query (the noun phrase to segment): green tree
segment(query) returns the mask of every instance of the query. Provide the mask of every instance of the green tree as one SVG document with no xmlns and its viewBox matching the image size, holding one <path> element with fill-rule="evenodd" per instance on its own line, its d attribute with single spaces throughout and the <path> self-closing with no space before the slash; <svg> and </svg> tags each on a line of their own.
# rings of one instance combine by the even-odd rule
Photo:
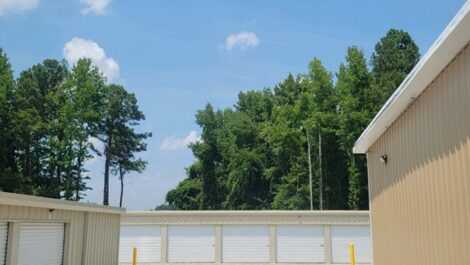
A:
<svg viewBox="0 0 470 265">
<path fill-rule="evenodd" d="M 345 185 L 347 177 L 347 170 L 345 166 L 345 155 L 340 149 L 340 140 L 338 135 L 339 125 L 338 112 L 337 108 L 338 104 L 338 92 L 333 83 L 333 74 L 326 69 L 318 58 L 314 58 L 309 65 L 309 71 L 306 75 L 305 81 L 309 88 L 309 94 L 313 95 L 314 108 L 313 112 L 303 123 L 304 128 L 309 130 L 312 135 L 310 140 L 314 149 L 312 155 L 316 160 L 316 167 L 315 174 L 318 181 L 319 190 L 323 199 L 323 209 L 344 209 L 347 207 L 345 203 L 347 196 L 347 185 Z"/>
<path fill-rule="evenodd" d="M 53 147 L 53 155 L 56 159 L 56 180 L 60 187 L 61 194 L 57 195 L 66 199 L 73 200 L 80 200 L 82 197 L 82 192 L 88 189 L 86 185 L 86 181 L 89 177 L 84 167 L 85 161 L 91 158 L 89 138 L 93 135 L 101 118 L 103 106 L 105 84 L 105 80 L 98 68 L 92 65 L 90 59 L 81 59 L 73 66 L 69 76 L 53 100 L 56 105 L 60 106 L 54 118 L 50 120 L 52 129 L 55 133 L 50 136 L 48 145 Z"/>
<path fill-rule="evenodd" d="M 15 151 L 16 137 L 13 131 L 13 101 L 14 79 L 10 64 L 6 54 L 0 48 L 0 190 L 11 192 L 27 192 L 31 190 L 25 185 L 25 179 L 19 174 L 17 165 L 15 159 Z"/>
<path fill-rule="evenodd" d="M 371 85 L 371 75 L 368 70 L 366 60 L 362 51 L 353 46 L 347 49 L 346 63 L 341 64 L 337 76 L 337 87 L 339 94 L 339 117 L 340 129 L 338 133 L 340 137 L 341 147 L 347 158 L 347 164 L 349 175 L 348 183 L 349 187 L 348 204 L 350 209 L 368 209 L 367 173 L 365 157 L 362 155 L 352 155 L 352 149 L 356 140 L 360 135 L 375 114 L 375 106 L 371 105 L 371 98 L 375 98 L 377 92 Z"/>
<path fill-rule="evenodd" d="M 145 169 L 147 162 L 135 157 L 135 154 L 146 150 L 147 146 L 144 140 L 152 135 L 149 133 L 137 133 L 134 128 L 141 121 L 145 119 L 144 115 L 139 109 L 135 95 L 126 91 L 122 86 L 111 84 L 106 89 L 105 107 L 103 109 L 103 118 L 94 132 L 96 137 L 104 143 L 105 169 L 104 173 L 105 185 L 104 203 L 106 206 L 109 202 L 109 176 L 110 172 L 119 176 L 121 184 L 120 201 L 119 205 L 122 206 L 123 195 L 124 191 L 124 178 L 125 174 L 134 171 L 141 173 Z"/>
<path fill-rule="evenodd" d="M 217 131 L 220 123 L 219 115 L 213 111 L 213 107 L 209 104 L 207 104 L 205 109 L 200 111 L 196 115 L 196 123 L 202 127 L 201 141 L 194 143 L 190 147 L 196 157 L 200 162 L 199 173 L 202 186 L 201 188 L 200 209 L 220 209 L 221 200 L 219 198 L 219 185 L 217 177 L 217 165 L 221 159 L 217 141 L 218 133 Z"/>
<path fill-rule="evenodd" d="M 307 73 L 294 76 L 290 74 L 272 89 L 241 92 L 234 107 L 223 110 L 214 110 L 210 105 L 196 114 L 196 121 L 203 131 L 201 141 L 191 146 L 196 161 L 186 169 L 188 177 L 167 194 L 167 203 L 179 209 L 247 209 L 310 209 L 310 194 L 312 189 L 312 208 L 335 209 L 368 209 L 368 202 L 366 161 L 364 156 L 353 156 L 352 146 L 388 96 L 413 66 L 418 57 L 413 41 L 404 32 L 391 30 L 377 45 L 372 60 L 378 64 L 370 73 L 363 52 L 354 46 L 348 49 L 345 62 L 336 74 L 337 82 L 333 83 L 333 74 L 324 67 L 319 59 L 315 58 L 309 63 L 309 69 Z M 312 169 L 310 178 L 309 164 Z"/>
<path fill-rule="evenodd" d="M 418 47 L 408 33 L 402 30 L 390 29 L 385 36 L 381 38 L 379 42 L 375 46 L 375 50 L 372 55 L 371 60 L 372 70 L 373 76 L 375 80 L 375 84 L 381 92 L 381 96 L 380 101 L 377 107 L 381 108 L 381 106 L 399 86 L 404 79 L 413 68 L 419 60 L 420 56 Z"/>
<path fill-rule="evenodd" d="M 20 173 L 24 179 L 28 180 L 30 188 L 28 193 L 32 193 L 45 196 L 59 197 L 60 189 L 59 185 L 53 185 L 56 171 L 55 167 L 57 158 L 50 154 L 51 146 L 46 145 L 48 138 L 54 133 L 51 129 L 49 121 L 53 119 L 54 115 L 58 112 L 59 106 L 54 104 L 53 99 L 68 75 L 67 65 L 63 61 L 61 62 L 54 60 L 46 60 L 42 63 L 36 65 L 22 72 L 19 77 L 14 92 L 13 112 L 14 120 L 14 126 L 13 130 L 16 136 L 16 145 L 17 161 Z M 55 186 L 55 191 L 50 195 L 51 186 Z"/>
<path fill-rule="evenodd" d="M 196 210 L 200 209 L 201 203 L 202 186 L 202 182 L 198 179 L 192 178 L 187 178 L 179 183 L 178 186 L 168 192 L 166 196 L 166 200 L 170 207 L 179 209 L 184 210 Z"/>
</svg>

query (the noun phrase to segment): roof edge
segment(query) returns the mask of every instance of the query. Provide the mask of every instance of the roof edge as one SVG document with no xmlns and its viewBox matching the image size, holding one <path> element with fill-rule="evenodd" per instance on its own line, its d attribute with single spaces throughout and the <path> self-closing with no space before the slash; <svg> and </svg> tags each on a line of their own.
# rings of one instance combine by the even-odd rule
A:
<svg viewBox="0 0 470 265">
<path fill-rule="evenodd" d="M 356 142 L 353 148 L 353 153 L 358 154 L 362 154 L 367 153 L 369 149 L 397 119 L 432 82 L 442 71 L 458 54 L 470 41 L 470 1 L 467 1 L 424 55 L 417 64 L 391 96 L 363 132 Z"/>
<path fill-rule="evenodd" d="M 230 216 L 234 217 L 239 216 L 342 216 L 346 215 L 365 216 L 369 216 L 369 211 L 365 210 L 295 210 L 192 210 L 184 211 L 186 210 L 162 211 L 157 210 L 153 211 L 128 211 L 123 215 L 128 217 L 135 216 L 153 216 L 157 217 L 178 216 Z"/>
<path fill-rule="evenodd" d="M 125 212 L 125 208 L 114 207 L 88 203 L 69 201 L 57 199 L 36 196 L 19 194 L 3 192 L 0 192 L 0 205 L 7 205 L 29 207 L 34 207 L 52 209 L 68 210 L 75 211 L 94 212 L 101 213 L 122 214 Z"/>
</svg>

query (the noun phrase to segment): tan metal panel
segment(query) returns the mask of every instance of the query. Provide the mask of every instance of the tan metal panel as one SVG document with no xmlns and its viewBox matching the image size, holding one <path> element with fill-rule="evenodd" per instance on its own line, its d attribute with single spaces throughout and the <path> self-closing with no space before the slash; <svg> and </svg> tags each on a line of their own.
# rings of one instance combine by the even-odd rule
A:
<svg viewBox="0 0 470 265">
<path fill-rule="evenodd" d="M 6 256 L 6 252 L 8 233 L 8 223 L 6 222 L 0 222 L 0 265 L 4 265 L 5 264 Z"/>
<path fill-rule="evenodd" d="M 64 261 L 64 265 L 85 265 L 108 264 L 113 265 L 118 264 L 118 252 L 120 221 L 120 214 L 77 211 L 71 210 L 52 209 L 44 208 L 6 205 L 0 200 L 0 221 L 4 221 L 24 223 L 29 222 L 62 222 L 66 223 L 68 233 L 71 233 L 65 236 L 69 239 L 66 245 Z"/>
<path fill-rule="evenodd" d="M 367 155 L 368 161 L 371 208 L 371 218 L 374 264 L 386 265 L 393 264 L 439 265 L 444 264 L 470 264 L 470 77 L 470 50 L 467 46 L 389 128 L 374 144 Z M 384 154 L 388 155 L 388 164 L 381 164 L 378 157 Z"/>
<path fill-rule="evenodd" d="M 113 215 L 101 213 L 96 213 L 87 213 L 85 225 L 86 235 L 87 235 L 84 242 L 85 249 L 83 258 L 84 264 L 109 264 L 111 265 L 118 264 L 119 243 L 120 219 L 120 215 Z M 106 252 L 106 256 L 102 254 Z"/>
<path fill-rule="evenodd" d="M 26 207 L 18 206 L 12 206 L 0 204 L 0 220 L 4 221 L 23 222 L 65 222 L 71 226 L 70 232 L 73 239 L 68 242 L 70 251 L 66 260 L 68 263 L 63 262 L 66 265 L 81 265 L 81 256 L 83 240 L 83 220 L 84 212 L 61 210 L 55 210 L 51 212 L 45 208 Z"/>
<path fill-rule="evenodd" d="M 218 225 L 246 225 L 251 224 L 255 225 L 278 224 L 290 224 L 294 225 L 301 224 L 316 224 L 320 225 L 327 224 L 369 224 L 369 211 L 327 211 L 156 211 L 134 212 L 127 212 L 122 215 L 122 224 L 150 224 L 193 225 L 207 225 L 211 224 Z"/>
</svg>

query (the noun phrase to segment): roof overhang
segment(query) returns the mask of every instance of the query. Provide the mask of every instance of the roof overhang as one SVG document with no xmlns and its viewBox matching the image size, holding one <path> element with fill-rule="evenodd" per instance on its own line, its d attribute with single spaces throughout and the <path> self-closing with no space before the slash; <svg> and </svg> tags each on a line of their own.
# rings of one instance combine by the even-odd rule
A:
<svg viewBox="0 0 470 265">
<path fill-rule="evenodd" d="M 16 206 L 31 207 L 51 209 L 68 210 L 74 211 L 93 212 L 101 213 L 122 214 L 126 211 L 124 208 L 105 206 L 96 204 L 76 202 L 42 197 L 3 192 L 0 192 L 0 205 L 7 205 Z"/>
<path fill-rule="evenodd" d="M 434 43 L 388 100 L 362 134 L 356 142 L 353 148 L 353 153 L 359 154 L 363 153 L 367 153 L 369 149 L 396 120 L 407 108 L 431 83 L 469 42 L 470 38 L 470 1 L 467 1 L 450 23 Z"/>
</svg>

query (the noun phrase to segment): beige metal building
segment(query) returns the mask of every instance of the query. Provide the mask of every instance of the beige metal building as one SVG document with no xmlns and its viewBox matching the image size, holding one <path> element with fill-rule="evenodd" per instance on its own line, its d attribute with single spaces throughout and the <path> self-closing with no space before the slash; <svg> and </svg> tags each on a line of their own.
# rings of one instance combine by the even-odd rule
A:
<svg viewBox="0 0 470 265">
<path fill-rule="evenodd" d="M 120 218 L 125 209 L 38 197 L 0 192 L 0 264 L 15 265 L 36 265 L 40 264 L 57 265 L 116 265 L 118 261 Z"/>
<path fill-rule="evenodd" d="M 119 260 L 121 265 L 131 264 L 133 246 L 137 247 L 137 264 L 151 265 L 156 264 L 196 264 L 201 265 L 228 264 L 232 265 L 243 264 L 257 264 L 261 265 L 276 264 L 349 264 L 349 243 L 354 242 L 356 246 L 356 264 L 370 264 L 372 260 L 368 211 L 151 211 L 149 212 L 128 212 L 122 216 Z"/>
<path fill-rule="evenodd" d="M 391 97 L 358 140 L 354 148 L 354 153 L 367 153 L 374 265 L 410 264 L 417 265 L 459 265 L 470 264 L 470 46 L 470 2 L 467 2 L 409 75 Z"/>
</svg>

